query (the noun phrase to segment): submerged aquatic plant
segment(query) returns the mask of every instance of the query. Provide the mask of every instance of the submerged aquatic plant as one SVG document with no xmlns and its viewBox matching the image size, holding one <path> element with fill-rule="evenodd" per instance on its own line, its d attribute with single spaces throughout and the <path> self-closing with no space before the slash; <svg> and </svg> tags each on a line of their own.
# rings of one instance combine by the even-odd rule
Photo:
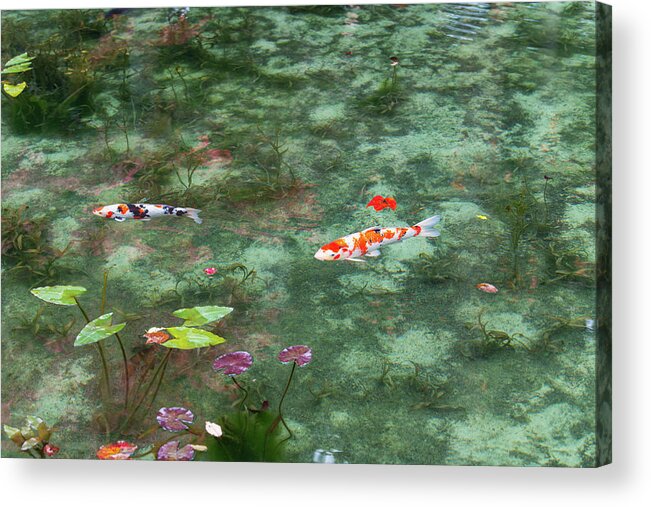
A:
<svg viewBox="0 0 651 507">
<path fill-rule="evenodd" d="M 8 271 L 20 273 L 24 273 L 34 285 L 54 282 L 59 279 L 64 269 L 60 265 L 60 261 L 69 253 L 70 243 L 63 249 L 54 248 L 47 240 L 47 231 L 51 226 L 45 218 L 30 218 L 26 217 L 29 206 L 23 205 L 16 208 L 3 208 L 2 213 L 2 254 L 4 259 L 10 267 Z"/>
<path fill-rule="evenodd" d="M 23 427 L 19 429 L 5 424 L 3 428 L 7 437 L 19 447 L 21 452 L 25 453 L 34 458 L 41 458 L 52 457 L 59 452 L 59 448 L 49 442 L 54 431 L 52 427 L 48 426 L 41 418 L 34 416 L 27 416 Z"/>
<path fill-rule="evenodd" d="M 272 424 L 269 431 L 271 434 L 276 428 L 278 423 L 282 423 L 288 434 L 287 440 L 292 437 L 292 433 L 283 416 L 282 409 L 283 404 L 291 383 L 297 366 L 302 367 L 310 363 L 312 359 L 312 351 L 307 345 L 295 345 L 283 349 L 278 355 L 278 360 L 284 364 L 292 363 L 292 368 L 278 405 L 278 412 L 276 418 Z"/>
<path fill-rule="evenodd" d="M 234 263 L 229 265 L 217 267 L 213 266 L 203 269 L 203 275 L 199 276 L 194 272 L 177 281 L 174 288 L 161 295 L 156 304 L 178 302 L 183 305 L 189 302 L 200 301 L 212 303 L 217 299 L 223 299 L 229 304 L 234 305 L 248 302 L 250 298 L 249 290 L 257 279 L 257 271 L 241 263 Z"/>
<path fill-rule="evenodd" d="M 403 92 L 399 80 L 398 71 L 399 59 L 393 55 L 390 59 L 391 72 L 389 77 L 384 79 L 373 93 L 366 97 L 362 101 L 362 105 L 372 111 L 382 114 L 391 113 L 403 98 Z"/>
<path fill-rule="evenodd" d="M 467 343 L 462 353 L 467 356 L 472 358 L 489 356 L 501 350 L 510 349 L 514 349 L 514 345 L 517 344 L 529 351 L 529 347 L 523 339 L 527 339 L 525 335 L 521 333 L 514 333 L 510 334 L 501 330 L 489 329 L 487 323 L 482 320 L 485 309 L 481 309 L 478 314 L 477 319 L 477 323 L 469 325 L 470 330 L 478 330 L 482 333 L 480 338 L 471 340 Z"/>
<path fill-rule="evenodd" d="M 460 258 L 458 254 L 450 253 L 439 255 L 435 255 L 423 252 L 418 255 L 420 262 L 415 267 L 422 277 L 432 283 L 443 283 L 449 281 L 458 281 L 461 277 L 459 273 Z"/>
<path fill-rule="evenodd" d="M 595 280 L 595 264 L 587 259 L 587 254 L 581 247 L 567 247 L 558 241 L 550 241 L 547 246 L 547 256 L 549 260 L 551 275 L 552 277 L 548 283 L 563 281 L 570 281 L 579 282 L 587 284 L 593 284 Z"/>
</svg>

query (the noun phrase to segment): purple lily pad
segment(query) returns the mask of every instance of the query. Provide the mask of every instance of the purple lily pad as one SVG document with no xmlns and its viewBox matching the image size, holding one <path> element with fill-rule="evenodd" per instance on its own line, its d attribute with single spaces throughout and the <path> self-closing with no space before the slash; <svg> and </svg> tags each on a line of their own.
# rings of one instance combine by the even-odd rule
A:
<svg viewBox="0 0 651 507">
<path fill-rule="evenodd" d="M 166 407 L 159 409 L 157 416 L 157 420 L 160 426 L 165 430 L 173 432 L 183 431 L 188 429 L 187 423 L 188 425 L 194 421 L 194 414 L 188 409 L 181 407 L 174 407 L 164 408 Z"/>
<path fill-rule="evenodd" d="M 253 362 L 253 358 L 248 352 L 242 351 L 237 351 L 222 355 L 216 358 L 213 363 L 213 370 L 218 371 L 223 370 L 223 374 L 230 376 L 238 375 L 248 370 Z"/>
<path fill-rule="evenodd" d="M 186 445 L 179 449 L 179 441 L 170 441 L 159 448 L 157 455 L 157 460 L 168 461 L 189 461 L 193 459 L 195 454 L 195 451 L 191 445 Z"/>
<path fill-rule="evenodd" d="M 279 353 L 278 360 L 283 363 L 287 363 L 294 361 L 299 366 L 303 366 L 309 364 L 312 359 L 312 351 L 307 345 L 295 345 L 286 348 Z"/>
</svg>

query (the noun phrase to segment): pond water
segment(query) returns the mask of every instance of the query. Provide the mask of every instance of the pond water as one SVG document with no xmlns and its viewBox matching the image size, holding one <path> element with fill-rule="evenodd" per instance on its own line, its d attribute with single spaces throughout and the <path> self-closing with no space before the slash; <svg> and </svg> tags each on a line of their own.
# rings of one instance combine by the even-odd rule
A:
<svg viewBox="0 0 651 507">
<path fill-rule="evenodd" d="M 312 348 L 312 362 L 295 369 L 275 432 L 292 431 L 277 459 L 295 462 L 588 466 L 595 462 L 595 124 L 595 38 L 593 2 L 562 3 L 345 6 L 277 8 L 192 8 L 186 13 L 164 9 L 129 10 L 111 18 L 102 11 L 3 11 L 2 63 L 24 52 L 36 58 L 21 76 L 28 86 L 18 97 L 2 96 L 2 198 L 3 216 L 2 355 L 3 423 L 19 427 L 26 415 L 38 416 L 57 428 L 52 440 L 65 458 L 94 458 L 100 446 L 123 439 L 145 448 L 173 435 L 156 429 L 156 413 L 160 407 L 184 407 L 193 411 L 198 425 L 253 408 L 275 415 L 292 366 L 276 358 L 283 348 L 301 343 Z M 225 318 L 202 327 L 226 339 L 218 346 L 174 351 L 133 418 L 124 425 L 168 350 L 142 338 L 149 328 L 179 326 L 174 310 L 209 304 L 234 308 Z M 110 396 L 101 398 L 102 366 L 95 346 L 72 346 L 85 321 L 76 306 L 54 306 L 31 295 L 31 288 L 54 285 L 84 286 L 88 291 L 77 298 L 91 320 L 112 310 L 128 360 L 130 395 L 124 410 L 125 379 L 119 342 L 111 336 L 102 342 L 110 377 Z M 381 248 L 381 255 L 362 262 L 316 260 L 317 249 L 341 237 L 373 227 L 408 227 L 436 215 L 441 217 L 439 238 L 413 237 Z M 201 225 L 181 215 L 117 222 L 93 214 L 93 208 L 122 203 L 200 208 Z M 210 367 L 217 355 L 243 350 L 254 356 L 252 368 L 234 379 L 250 392 L 245 404 L 233 380 Z M 396 209 L 366 207 L 375 195 L 396 198 Z M 2 456 L 25 456 L 3 435 Z M 212 436 L 183 435 L 179 440 L 204 442 Z M 108 278 L 105 304 L 101 303 L 105 272 Z"/>
</svg>

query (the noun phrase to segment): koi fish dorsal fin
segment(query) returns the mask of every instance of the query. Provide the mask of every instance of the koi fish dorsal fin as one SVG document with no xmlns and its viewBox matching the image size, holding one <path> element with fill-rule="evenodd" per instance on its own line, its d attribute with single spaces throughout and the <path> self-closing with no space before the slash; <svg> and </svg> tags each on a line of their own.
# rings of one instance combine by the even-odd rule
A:
<svg viewBox="0 0 651 507">
<path fill-rule="evenodd" d="M 369 227 L 362 232 L 367 232 L 373 230 L 381 230 L 382 227 L 378 225 L 378 226 Z"/>
</svg>

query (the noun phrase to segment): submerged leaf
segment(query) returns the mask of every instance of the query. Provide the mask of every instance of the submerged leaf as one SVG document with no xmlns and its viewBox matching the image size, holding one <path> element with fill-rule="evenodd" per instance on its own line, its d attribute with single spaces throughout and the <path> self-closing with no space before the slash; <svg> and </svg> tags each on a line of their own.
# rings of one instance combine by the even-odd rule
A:
<svg viewBox="0 0 651 507">
<path fill-rule="evenodd" d="M 27 84 L 26 82 L 21 82 L 20 84 L 14 85 L 10 83 L 4 83 L 3 86 L 4 91 L 9 95 L 14 98 L 20 95 L 25 88 L 26 88 Z"/>
<path fill-rule="evenodd" d="M 216 345 L 225 342 L 224 338 L 204 330 L 191 327 L 174 327 L 165 329 L 175 338 L 160 344 L 164 347 L 187 350 Z"/>
<path fill-rule="evenodd" d="M 72 306 L 76 304 L 75 297 L 82 294 L 87 291 L 84 287 L 76 286 L 48 286 L 32 289 L 30 292 L 35 296 L 47 302 L 60 305 Z"/>
<path fill-rule="evenodd" d="M 6 62 L 5 67 L 2 71 L 2 74 L 21 72 L 25 70 L 29 70 L 31 67 L 31 61 L 36 57 L 29 57 L 27 53 L 23 53 L 12 58 Z M 22 70 L 15 70 L 20 69 Z"/>
<path fill-rule="evenodd" d="M 101 316 L 88 323 L 81 331 L 74 342 L 74 346 L 80 346 L 98 342 L 120 331 L 125 327 L 126 323 L 122 323 L 115 325 L 111 325 L 111 321 L 113 313 L 112 312 Z"/>
<path fill-rule="evenodd" d="M 180 309 L 174 312 L 173 315 L 180 318 L 185 319 L 183 326 L 190 327 L 200 326 L 220 319 L 232 312 L 234 308 L 215 306 L 196 306 L 198 307 Z"/>
<path fill-rule="evenodd" d="M 19 428 L 15 428 L 4 424 L 4 430 L 6 434 L 12 441 L 18 445 L 22 445 L 25 440 Z"/>
</svg>

